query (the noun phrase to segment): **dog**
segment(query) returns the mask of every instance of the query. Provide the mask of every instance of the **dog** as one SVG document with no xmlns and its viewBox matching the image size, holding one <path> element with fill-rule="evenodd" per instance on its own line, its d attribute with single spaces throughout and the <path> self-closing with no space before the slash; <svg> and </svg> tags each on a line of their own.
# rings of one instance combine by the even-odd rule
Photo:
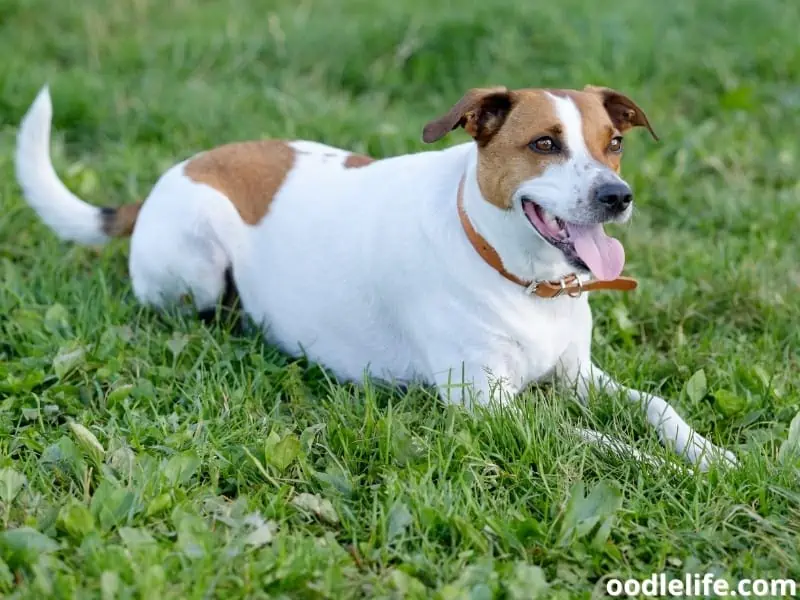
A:
<svg viewBox="0 0 800 600">
<path fill-rule="evenodd" d="M 633 209 L 633 192 L 620 174 L 624 133 L 641 126 L 658 139 L 643 110 L 627 96 L 611 88 L 588 86 L 582 90 L 470 88 L 448 112 L 424 126 L 422 139 L 432 144 L 459 127 L 473 139 L 450 147 L 377 160 L 311 141 L 260 140 L 226 144 L 184 160 L 164 172 L 144 202 L 109 209 L 92 206 L 72 194 L 58 178 L 48 153 L 53 104 L 45 85 L 26 114 L 18 132 L 15 170 L 26 200 L 60 239 L 98 246 L 115 237 L 131 235 L 129 269 L 134 295 L 144 305 L 164 310 L 190 296 L 198 312 L 214 311 L 235 285 L 242 312 L 262 329 L 267 340 L 287 353 L 319 363 L 342 380 L 361 381 L 366 374 L 382 381 L 434 385 L 443 400 L 466 404 L 506 403 L 530 384 L 550 381 L 563 385 L 584 402 L 596 386 L 622 395 L 642 408 L 664 443 L 703 471 L 715 462 L 736 464 L 735 456 L 704 439 L 662 398 L 624 387 L 593 364 L 590 357 L 592 321 L 588 295 L 597 290 L 622 291 L 636 288 L 635 280 L 622 276 L 625 256 L 621 243 L 604 232 L 604 224 L 627 222 Z M 594 432 L 582 433 L 589 442 L 605 439 Z"/>
</svg>

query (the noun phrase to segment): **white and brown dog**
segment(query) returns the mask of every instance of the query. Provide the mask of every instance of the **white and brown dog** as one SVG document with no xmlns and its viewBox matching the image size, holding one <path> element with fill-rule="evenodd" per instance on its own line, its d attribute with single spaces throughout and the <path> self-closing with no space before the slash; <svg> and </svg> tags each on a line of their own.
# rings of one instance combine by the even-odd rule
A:
<svg viewBox="0 0 800 600">
<path fill-rule="evenodd" d="M 130 266 L 134 295 L 145 304 L 163 309 L 189 294 L 200 311 L 213 310 L 233 284 L 246 314 L 262 327 L 268 339 L 292 355 L 304 354 L 346 380 L 360 380 L 366 372 L 383 380 L 434 384 L 444 400 L 487 402 L 506 399 L 530 384 L 552 378 L 573 387 L 584 400 L 593 385 L 619 392 L 644 409 L 648 420 L 677 452 L 704 469 L 718 456 L 735 463 L 733 454 L 718 449 L 692 429 L 665 400 L 629 389 L 615 382 L 590 361 L 592 318 L 586 292 L 596 289 L 633 289 L 635 281 L 621 276 L 625 259 L 621 242 L 604 234 L 603 223 L 627 221 L 632 211 L 632 191 L 619 174 L 624 132 L 638 125 L 651 129 L 644 112 L 625 95 L 609 89 L 588 87 L 582 91 L 496 88 L 470 90 L 448 113 L 424 126 L 423 141 L 435 142 L 460 125 L 475 140 L 446 149 L 375 160 L 310 141 L 253 141 L 224 145 L 173 166 L 161 177 L 144 203 L 108 209 L 91 206 L 70 193 L 56 175 L 48 152 L 52 109 L 48 88 L 43 88 L 20 126 L 16 159 L 17 176 L 28 202 L 61 239 L 98 245 L 115 236 L 132 234 Z M 600 439 L 600 435 L 585 431 L 585 439 Z"/>
</svg>

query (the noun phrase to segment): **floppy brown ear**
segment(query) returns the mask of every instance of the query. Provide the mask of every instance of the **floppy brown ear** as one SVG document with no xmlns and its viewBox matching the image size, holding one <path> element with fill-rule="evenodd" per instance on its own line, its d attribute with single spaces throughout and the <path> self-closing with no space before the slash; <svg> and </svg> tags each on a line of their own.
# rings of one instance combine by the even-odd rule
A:
<svg viewBox="0 0 800 600">
<path fill-rule="evenodd" d="M 619 131 L 623 133 L 633 127 L 640 126 L 645 127 L 650 133 L 655 140 L 659 139 L 650 124 L 646 115 L 642 109 L 628 97 L 617 91 L 609 88 L 592 86 L 586 86 L 583 91 L 599 95 L 612 121 Z"/>
<path fill-rule="evenodd" d="M 430 122 L 424 127 L 422 139 L 426 143 L 432 143 L 444 137 L 447 133 L 460 126 L 480 144 L 486 143 L 499 129 L 511 108 L 512 102 L 509 90 L 503 86 L 492 88 L 478 88 L 470 89 L 451 109 L 448 113 Z"/>
</svg>

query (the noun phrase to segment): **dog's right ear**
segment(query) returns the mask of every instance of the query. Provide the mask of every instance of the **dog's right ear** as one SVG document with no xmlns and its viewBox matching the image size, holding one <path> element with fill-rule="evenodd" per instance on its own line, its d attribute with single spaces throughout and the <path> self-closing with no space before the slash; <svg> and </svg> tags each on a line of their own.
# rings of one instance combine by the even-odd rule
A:
<svg viewBox="0 0 800 600">
<path fill-rule="evenodd" d="M 645 112 L 627 96 L 610 88 L 587 85 L 582 91 L 595 94 L 600 98 L 614 125 L 623 133 L 633 127 L 645 127 L 656 141 L 660 140 L 650 124 Z"/>
<path fill-rule="evenodd" d="M 511 93 L 504 87 L 478 88 L 470 89 L 451 109 L 447 114 L 430 122 L 424 127 L 422 139 L 426 143 L 432 143 L 442 138 L 451 131 L 460 126 L 481 145 L 487 143 L 495 133 L 499 130 L 512 107 Z"/>
</svg>

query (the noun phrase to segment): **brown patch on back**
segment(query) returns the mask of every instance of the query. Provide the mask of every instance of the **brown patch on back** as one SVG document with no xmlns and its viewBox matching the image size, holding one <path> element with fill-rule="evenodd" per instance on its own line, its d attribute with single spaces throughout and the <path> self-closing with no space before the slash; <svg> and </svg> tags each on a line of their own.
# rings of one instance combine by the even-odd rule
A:
<svg viewBox="0 0 800 600">
<path fill-rule="evenodd" d="M 130 235 L 133 231 L 142 203 L 129 204 L 114 208 L 103 208 L 101 215 L 103 232 L 110 237 L 121 237 Z"/>
<path fill-rule="evenodd" d="M 342 165 L 346 168 L 360 168 L 368 165 L 376 161 L 372 158 L 364 155 L 356 154 L 349 154 Z"/>
<path fill-rule="evenodd" d="M 529 149 L 528 144 L 539 136 L 554 135 L 549 129 L 558 122 L 554 106 L 543 90 L 520 90 L 511 92 L 512 108 L 497 132 L 480 148 L 477 175 L 479 186 L 484 198 L 500 208 L 510 208 L 513 194 L 523 181 L 533 178 L 541 174 L 547 166 L 555 161 L 563 160 L 563 156 L 538 154 Z"/>
<path fill-rule="evenodd" d="M 285 142 L 278 140 L 262 140 L 227 144 L 216 148 L 191 159 L 184 168 L 184 173 L 193 181 L 211 186 L 226 196 L 235 207 L 244 221 L 251 225 L 257 224 L 268 211 L 272 201 L 280 189 L 295 160 L 295 151 Z"/>
</svg>

